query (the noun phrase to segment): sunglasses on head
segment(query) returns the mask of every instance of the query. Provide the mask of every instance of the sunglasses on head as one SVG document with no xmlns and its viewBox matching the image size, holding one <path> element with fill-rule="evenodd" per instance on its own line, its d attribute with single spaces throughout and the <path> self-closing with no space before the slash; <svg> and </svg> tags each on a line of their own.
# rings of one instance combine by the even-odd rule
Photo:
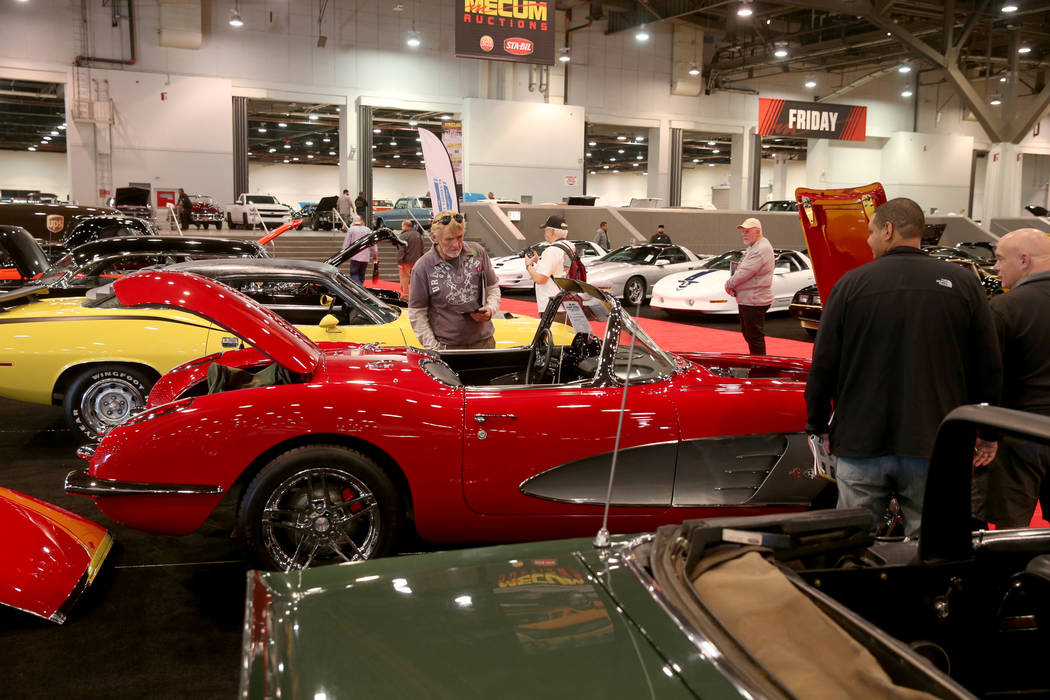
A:
<svg viewBox="0 0 1050 700">
<path fill-rule="evenodd" d="M 459 213 L 449 214 L 435 220 L 442 225 L 449 225 L 453 219 L 458 223 L 462 223 L 465 217 Z"/>
</svg>

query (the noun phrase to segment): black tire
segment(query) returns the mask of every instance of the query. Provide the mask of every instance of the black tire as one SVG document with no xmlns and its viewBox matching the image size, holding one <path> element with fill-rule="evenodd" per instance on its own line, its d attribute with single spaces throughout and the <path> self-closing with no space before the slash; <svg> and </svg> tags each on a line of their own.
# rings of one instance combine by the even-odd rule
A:
<svg viewBox="0 0 1050 700">
<path fill-rule="evenodd" d="M 237 526 L 249 550 L 265 568 L 284 571 L 379 557 L 392 552 L 403 527 L 404 517 L 402 503 L 390 478 L 373 460 L 355 450 L 331 444 L 320 444 L 295 448 L 278 456 L 260 470 L 246 488 L 237 511 Z M 279 512 L 287 519 L 284 523 L 265 514 L 269 511 Z"/>
<path fill-rule="evenodd" d="M 807 328 L 804 329 L 809 337 L 809 338 L 814 339 L 817 335 L 817 329 Z"/>
<path fill-rule="evenodd" d="M 242 222 L 243 228 L 250 230 L 254 228 L 254 225 L 249 224 L 248 216 L 246 212 L 242 214 Z"/>
<path fill-rule="evenodd" d="M 221 220 L 215 222 L 216 231 L 217 230 L 222 230 L 223 226 L 223 224 Z"/>
<path fill-rule="evenodd" d="M 644 302 L 647 289 L 647 284 L 644 278 L 639 276 L 629 278 L 625 283 L 624 288 L 623 299 L 629 306 L 634 307 Z"/>
<path fill-rule="evenodd" d="M 204 222 L 201 225 L 205 231 L 206 230 L 209 228 L 209 224 L 208 222 Z"/>
<path fill-rule="evenodd" d="M 116 364 L 96 365 L 83 371 L 73 380 L 65 394 L 63 405 L 68 426 L 90 440 L 97 441 L 108 431 L 131 416 L 132 412 L 144 407 L 154 379 L 140 369 Z"/>
<path fill-rule="evenodd" d="M 232 215 L 228 213 L 227 214 L 227 223 L 230 230 L 234 230 L 236 227 L 232 219 Z"/>
<path fill-rule="evenodd" d="M 383 227 L 383 220 L 381 217 L 377 217 L 375 221 L 374 229 L 378 228 Z"/>
</svg>

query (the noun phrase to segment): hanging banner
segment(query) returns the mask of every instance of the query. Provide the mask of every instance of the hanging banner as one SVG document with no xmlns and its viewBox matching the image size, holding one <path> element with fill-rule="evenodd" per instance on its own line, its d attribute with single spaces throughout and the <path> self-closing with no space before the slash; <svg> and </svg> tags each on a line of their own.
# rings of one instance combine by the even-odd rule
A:
<svg viewBox="0 0 1050 700">
<path fill-rule="evenodd" d="M 442 123 L 442 141 L 452 163 L 453 171 L 457 182 L 462 183 L 462 125 L 461 121 L 446 121 Z"/>
<path fill-rule="evenodd" d="M 766 98 L 759 98 L 758 134 L 765 136 L 789 136 L 807 138 L 818 138 L 859 141 L 864 141 L 866 134 L 866 106 L 840 105 L 806 102 L 800 102 Z"/>
<path fill-rule="evenodd" d="M 553 0 L 462 0 L 462 5 L 456 2 L 455 56 L 459 57 L 487 59 L 546 65 L 553 65 L 555 52 L 555 21 Z"/>
<path fill-rule="evenodd" d="M 456 194 L 456 184 L 450 156 L 439 138 L 431 132 L 420 127 L 418 131 L 432 205 L 432 210 L 434 214 L 447 210 L 458 212 L 458 200 Z"/>
</svg>

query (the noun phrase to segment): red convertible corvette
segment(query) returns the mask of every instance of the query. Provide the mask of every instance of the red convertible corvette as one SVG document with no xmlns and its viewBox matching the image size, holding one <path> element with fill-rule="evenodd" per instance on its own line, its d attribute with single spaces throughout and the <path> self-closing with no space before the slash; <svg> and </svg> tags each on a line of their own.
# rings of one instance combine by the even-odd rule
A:
<svg viewBox="0 0 1050 700">
<path fill-rule="evenodd" d="M 613 532 L 632 532 L 700 516 L 756 514 L 806 509 L 827 484 L 814 476 L 806 440 L 803 392 L 809 362 L 786 358 L 667 353 L 656 346 L 610 296 L 584 283 L 557 279 L 576 334 L 569 345 L 555 346 L 549 329 L 557 306 L 548 309 L 531 347 L 503 350 L 430 352 L 417 349 L 315 344 L 287 323 L 229 287 L 192 274 L 160 271 L 134 274 L 113 283 L 121 305 L 176 307 L 197 313 L 227 328 L 254 347 L 199 359 L 176 368 L 154 386 L 148 409 L 111 431 L 94 450 L 81 448 L 91 465 L 68 474 L 66 491 L 92 497 L 104 514 L 130 527 L 178 536 L 196 530 L 231 490 L 238 490 L 237 528 L 249 547 L 265 565 L 282 570 L 388 554 L 409 527 L 426 540 L 442 542 L 494 542 L 587 535 L 600 525 L 618 427 L 623 422 L 609 524 Z"/>
</svg>

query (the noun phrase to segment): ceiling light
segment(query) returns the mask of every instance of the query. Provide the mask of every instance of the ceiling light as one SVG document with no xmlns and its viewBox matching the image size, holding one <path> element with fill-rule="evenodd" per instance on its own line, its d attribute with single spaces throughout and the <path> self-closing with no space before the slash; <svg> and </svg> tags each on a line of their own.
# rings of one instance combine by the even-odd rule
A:
<svg viewBox="0 0 1050 700">
<path fill-rule="evenodd" d="M 1004 75 L 999 78 L 999 82 L 1003 83 L 1007 82 L 1007 76 Z"/>
<path fill-rule="evenodd" d="M 263 127 L 259 127 L 258 129 L 258 133 L 266 133 L 267 131 L 267 129 Z"/>
<path fill-rule="evenodd" d="M 616 160 L 616 159 L 612 157 L 608 159 L 611 162 L 615 162 Z"/>
<path fill-rule="evenodd" d="M 320 117 L 316 114 L 312 113 L 308 115 L 308 119 L 311 121 L 317 121 Z"/>
<path fill-rule="evenodd" d="M 391 165 L 389 164 L 385 164 L 384 167 L 387 168 L 391 168 Z"/>
<path fill-rule="evenodd" d="M 990 102 L 991 105 L 996 106 L 1001 105 L 1001 99 L 997 96 L 993 96 L 993 97 Z"/>
<path fill-rule="evenodd" d="M 618 149 L 618 153 L 621 154 L 623 154 L 625 152 L 624 149 Z"/>
<path fill-rule="evenodd" d="M 420 142 L 422 140 L 418 137 L 416 138 L 415 139 L 416 142 Z"/>
<path fill-rule="evenodd" d="M 58 136 L 60 132 L 56 131 L 51 131 L 50 134 L 52 136 Z"/>
<path fill-rule="evenodd" d="M 329 155 L 333 156 L 337 155 L 336 151 L 329 151 Z"/>
<path fill-rule="evenodd" d="M 293 157 L 292 160 L 295 161 L 299 161 L 299 158 L 297 157 Z"/>
<path fill-rule="evenodd" d="M 708 163 L 708 166 L 711 167 L 715 167 L 715 163 Z"/>
<path fill-rule="evenodd" d="M 42 140 L 40 142 L 41 145 L 48 145 L 48 141 Z"/>
<path fill-rule="evenodd" d="M 311 140 L 309 140 L 305 142 L 306 147 L 307 146 L 313 146 L 314 144 L 315 143 Z"/>
<path fill-rule="evenodd" d="M 394 154 L 393 157 L 395 159 L 399 159 L 400 157 L 400 155 L 398 154 Z"/>
<path fill-rule="evenodd" d="M 372 150 L 374 150 L 378 147 L 375 145 L 373 145 L 371 146 Z"/>
<path fill-rule="evenodd" d="M 638 155 L 636 158 L 636 160 L 643 160 L 643 156 L 642 155 Z"/>
<path fill-rule="evenodd" d="M 390 146 L 396 146 L 397 144 L 398 143 L 394 140 L 391 140 L 389 143 Z"/>
<path fill-rule="evenodd" d="M 647 176 L 648 175 L 647 170 L 646 172 L 642 172 L 643 176 Z"/>
<path fill-rule="evenodd" d="M 290 160 L 288 159 L 283 159 L 283 163 L 290 163 Z"/>
<path fill-rule="evenodd" d="M 691 161 L 694 163 L 699 163 L 699 159 L 697 158 L 695 158 Z"/>
<path fill-rule="evenodd" d="M 587 157 L 591 157 L 592 155 L 592 153 L 590 152 L 586 152 L 585 155 Z"/>
<path fill-rule="evenodd" d="M 372 162 L 376 162 L 377 159 L 374 157 L 372 157 L 371 160 Z"/>
<path fill-rule="evenodd" d="M 280 122 L 279 121 L 278 126 L 282 128 L 286 128 L 288 123 Z"/>
<path fill-rule="evenodd" d="M 1015 3 L 1008 2 L 1001 7 L 1001 12 L 1006 13 L 1012 13 L 1018 11 L 1018 7 Z"/>
<path fill-rule="evenodd" d="M 596 142 L 594 141 L 589 141 L 588 144 L 588 146 L 592 147 L 596 146 Z"/>
<path fill-rule="evenodd" d="M 237 9 L 238 8 L 231 8 L 230 12 L 230 16 L 228 20 L 228 24 L 233 27 L 237 28 L 242 27 L 244 23 Z"/>
<path fill-rule="evenodd" d="M 634 167 L 639 167 L 640 165 L 640 163 L 635 163 L 631 165 Z"/>
<path fill-rule="evenodd" d="M 700 75 L 701 72 L 696 62 L 692 62 L 688 71 L 688 74 L 694 76 Z"/>
<path fill-rule="evenodd" d="M 269 154 L 270 153 L 275 153 L 277 149 L 272 147 L 268 149 Z"/>
<path fill-rule="evenodd" d="M 44 136 L 41 138 L 45 141 L 50 141 L 52 137 L 50 136 Z"/>
<path fill-rule="evenodd" d="M 566 63 L 571 61 L 570 50 L 568 46 L 559 48 L 559 52 L 558 61 Z"/>
<path fill-rule="evenodd" d="M 37 150 L 35 146 L 29 146 L 27 150 L 30 151 L 35 151 Z"/>
<path fill-rule="evenodd" d="M 609 166 L 607 165 L 602 165 L 603 169 L 609 169 Z"/>
<path fill-rule="evenodd" d="M 811 78 L 806 80 L 804 84 L 806 88 L 814 88 L 817 86 L 817 82 L 813 79 Z"/>
<path fill-rule="evenodd" d="M 626 140 L 627 137 L 624 135 L 619 135 L 615 138 L 617 138 L 617 140 L 622 141 Z"/>
<path fill-rule="evenodd" d="M 444 120 L 448 120 L 451 119 L 451 115 L 445 114 L 443 115 L 441 115 L 440 119 Z"/>
<path fill-rule="evenodd" d="M 720 149 L 713 149 L 712 152 L 713 154 L 717 154 L 720 153 Z"/>
<path fill-rule="evenodd" d="M 645 25 L 643 24 L 637 31 L 635 35 L 635 39 L 639 42 L 643 42 L 647 41 L 650 37 Z"/>
<path fill-rule="evenodd" d="M 414 120 L 410 120 L 408 123 L 408 125 L 412 127 L 416 127 L 418 125 L 418 121 Z"/>
<path fill-rule="evenodd" d="M 381 129 L 378 128 L 374 128 L 373 131 L 373 133 L 381 133 Z"/>
<path fill-rule="evenodd" d="M 407 46 L 413 48 L 418 48 L 421 44 L 421 40 L 420 36 L 418 32 L 413 31 L 408 34 L 406 42 Z"/>
<path fill-rule="evenodd" d="M 776 49 L 773 54 L 775 58 L 784 58 L 788 56 L 788 52 L 786 48 L 781 48 Z"/>
<path fill-rule="evenodd" d="M 308 154 L 307 157 L 309 159 L 313 159 L 314 157 L 314 155 L 312 154 Z"/>
<path fill-rule="evenodd" d="M 903 74 L 910 73 L 912 69 L 908 63 L 904 63 L 898 68 L 898 72 Z"/>
<path fill-rule="evenodd" d="M 644 141 L 644 137 L 639 135 L 635 137 L 635 142 L 640 142 Z"/>
<path fill-rule="evenodd" d="M 289 144 L 284 144 L 283 148 L 286 149 L 290 149 L 291 147 L 291 145 Z"/>
<path fill-rule="evenodd" d="M 420 151 L 416 151 L 415 154 L 417 156 L 421 156 L 422 154 L 422 152 Z"/>
<path fill-rule="evenodd" d="M 331 140 L 330 138 L 326 137 L 321 140 L 325 143 L 329 143 Z"/>
<path fill-rule="evenodd" d="M 751 7 L 748 3 L 742 3 L 737 10 L 737 15 L 741 17 L 748 17 L 752 15 L 753 11 Z"/>
<path fill-rule="evenodd" d="M 1030 53 L 1032 49 L 1030 47 L 1026 46 L 1022 46 L 1018 48 L 1017 52 L 1020 54 L 1026 54 Z"/>
<path fill-rule="evenodd" d="M 617 169 L 614 169 L 613 172 L 614 173 L 618 173 L 621 172 Z"/>
<path fill-rule="evenodd" d="M 912 90 L 908 88 L 906 88 L 899 94 L 904 98 L 908 98 L 912 96 L 913 94 Z"/>
<path fill-rule="evenodd" d="M 596 171 L 593 171 L 593 170 L 588 173 L 592 175 L 596 174 Z"/>
<path fill-rule="evenodd" d="M 61 130 L 65 130 L 67 128 L 67 124 L 65 123 L 61 123 L 57 128 Z"/>
<path fill-rule="evenodd" d="M 717 143 L 715 141 L 711 140 L 709 141 L 707 141 L 707 145 L 709 146 L 713 146 Z"/>
</svg>

